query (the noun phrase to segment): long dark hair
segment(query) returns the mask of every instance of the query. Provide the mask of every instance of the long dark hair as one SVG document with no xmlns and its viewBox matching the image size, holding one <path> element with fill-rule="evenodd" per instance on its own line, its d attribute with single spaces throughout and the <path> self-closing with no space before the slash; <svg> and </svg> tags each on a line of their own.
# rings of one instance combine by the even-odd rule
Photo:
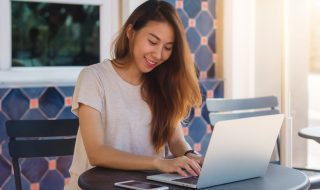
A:
<svg viewBox="0 0 320 190">
<path fill-rule="evenodd" d="M 166 22 L 170 24 L 174 31 L 174 43 L 172 52 L 170 58 L 150 72 L 144 74 L 144 78 L 141 89 L 141 93 L 150 108 L 152 113 L 151 128 L 151 140 L 156 151 L 159 152 L 165 143 L 170 139 L 179 123 L 189 112 L 192 107 L 201 105 L 201 96 L 196 74 L 195 68 L 187 41 L 182 23 L 175 9 L 168 3 L 164 1 L 148 0 L 135 9 L 122 28 L 113 45 L 113 56 L 114 60 L 123 60 L 129 56 L 131 52 L 128 39 L 126 35 L 126 30 L 130 24 L 134 30 L 138 31 L 150 21 Z M 123 63 L 116 61 L 118 65 L 125 66 L 125 62 Z"/>
</svg>

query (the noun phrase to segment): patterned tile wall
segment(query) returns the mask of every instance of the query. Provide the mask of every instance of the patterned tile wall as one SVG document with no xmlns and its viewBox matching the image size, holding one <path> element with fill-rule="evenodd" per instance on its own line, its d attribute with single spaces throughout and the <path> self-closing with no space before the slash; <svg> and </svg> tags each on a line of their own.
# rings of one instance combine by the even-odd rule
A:
<svg viewBox="0 0 320 190">
<path fill-rule="evenodd" d="M 5 122 L 10 119 L 30 120 L 37 119 L 53 119 L 76 118 L 71 112 L 71 103 L 74 87 L 72 86 L 62 87 L 49 87 L 27 88 L 4 88 L 0 89 L 0 172 L 0 190 L 11 190 L 15 189 L 13 173 L 11 165 L 11 157 L 9 156 L 8 145 L 9 138 L 7 137 L 5 127 Z M 42 189 L 51 190 L 63 189 L 64 184 L 68 182 L 70 176 L 68 170 L 70 166 L 72 158 L 71 156 L 64 156 L 62 157 L 34 158 L 20 160 L 22 176 L 22 184 L 24 190 L 33 190 Z"/>
<path fill-rule="evenodd" d="M 10 119 L 19 119 L 23 120 L 30 119 L 51 119 L 76 118 L 70 111 L 74 86 L 54 86 L 50 87 L 26 88 L 0 88 L 0 190 L 15 190 L 13 172 L 11 168 L 11 158 L 8 152 L 8 139 L 5 129 L 5 122 Z M 199 82 L 203 99 L 204 100 L 208 97 L 223 97 L 223 81 L 214 78 L 214 68 L 217 57 L 215 47 L 215 0 L 166 0 L 176 7 L 183 22 L 189 43 L 199 74 Z M 68 169 L 71 163 L 72 157 L 66 156 L 64 157 L 34 158 L 21 160 L 22 179 L 23 189 L 30 190 L 44 189 L 48 190 L 52 189 L 57 190 L 63 189 L 64 184 L 68 183 L 69 177 Z M 184 126 L 184 133 L 187 140 L 194 149 L 204 154 L 211 136 L 211 128 L 209 124 L 208 111 L 204 102 L 200 108 L 192 111 Z"/>
<path fill-rule="evenodd" d="M 204 100 L 208 97 L 223 97 L 223 81 L 215 78 L 215 64 L 217 59 L 215 38 L 216 40 L 216 0 L 165 0 L 175 6 L 183 23 L 189 44 L 194 60 L 196 67 L 199 72 L 199 82 L 203 99 Z M 208 112 L 204 102 L 200 109 L 192 110 L 192 113 L 189 118 L 187 123 L 184 124 L 184 133 L 187 140 L 193 148 L 203 154 L 205 154 L 211 135 L 211 127 L 209 123 Z"/>
</svg>

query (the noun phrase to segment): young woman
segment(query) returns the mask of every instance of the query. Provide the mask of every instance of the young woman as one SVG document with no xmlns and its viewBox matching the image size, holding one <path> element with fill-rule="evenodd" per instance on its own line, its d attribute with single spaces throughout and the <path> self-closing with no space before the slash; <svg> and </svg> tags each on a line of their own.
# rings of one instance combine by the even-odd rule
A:
<svg viewBox="0 0 320 190">
<path fill-rule="evenodd" d="M 194 66 L 188 46 L 182 24 L 174 8 L 167 2 L 153 0 L 144 2 L 133 12 L 124 25 L 114 43 L 112 60 L 106 60 L 101 63 L 89 66 L 83 69 L 79 76 L 73 97 L 72 112 L 80 118 L 80 129 L 78 133 L 72 165 L 70 169 L 71 179 L 67 189 L 79 189 L 77 182 L 79 175 L 89 168 L 96 166 L 128 170 L 159 170 L 163 172 L 176 172 L 183 176 L 190 174 L 195 176 L 199 175 L 202 162 L 201 156 L 194 153 L 185 140 L 180 123 L 188 114 L 191 108 L 201 104 L 201 97 Z M 164 157 L 164 148 L 166 144 L 174 157 L 170 159 Z"/>
</svg>

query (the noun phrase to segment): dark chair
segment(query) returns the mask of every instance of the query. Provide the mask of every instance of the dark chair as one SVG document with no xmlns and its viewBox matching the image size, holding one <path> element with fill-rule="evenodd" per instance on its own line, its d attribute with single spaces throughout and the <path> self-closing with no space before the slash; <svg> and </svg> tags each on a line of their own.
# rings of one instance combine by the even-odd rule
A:
<svg viewBox="0 0 320 190">
<path fill-rule="evenodd" d="M 20 171 L 19 158 L 41 157 L 64 156 L 69 155 L 73 155 L 75 140 L 78 129 L 79 124 L 78 119 L 64 119 L 62 120 L 8 120 L 6 123 L 6 128 L 8 136 L 10 137 L 9 142 L 9 153 L 12 158 L 12 164 L 14 172 L 16 190 L 22 190 Z"/>
<path fill-rule="evenodd" d="M 279 113 L 278 106 L 278 101 L 277 97 L 273 96 L 268 96 L 264 97 L 260 97 L 239 99 L 210 98 L 209 97 L 206 101 L 207 108 L 209 112 L 209 116 L 210 122 L 213 127 L 219 121 L 235 119 L 250 117 L 277 114 Z M 309 177 L 311 188 L 320 188 L 320 174 L 318 170 L 299 168 L 295 168 L 304 173 Z M 278 159 L 274 161 L 270 161 L 273 163 L 280 164 L 280 141 L 278 136 L 277 140 L 277 144 L 276 148 L 277 148 Z"/>
</svg>

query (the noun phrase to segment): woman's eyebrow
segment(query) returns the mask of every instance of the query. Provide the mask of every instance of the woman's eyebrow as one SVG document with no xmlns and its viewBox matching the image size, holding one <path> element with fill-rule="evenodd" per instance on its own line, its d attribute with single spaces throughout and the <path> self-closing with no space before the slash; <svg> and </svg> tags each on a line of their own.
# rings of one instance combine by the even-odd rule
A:
<svg viewBox="0 0 320 190">
<path fill-rule="evenodd" d="M 158 40 L 161 41 L 160 37 L 159 37 L 156 35 L 152 33 L 147 33 L 152 36 Z M 173 44 L 175 42 L 168 42 L 168 44 Z"/>
<path fill-rule="evenodd" d="M 156 35 L 152 33 L 149 33 L 149 35 L 153 36 L 155 38 L 160 41 L 160 38 Z"/>
</svg>

